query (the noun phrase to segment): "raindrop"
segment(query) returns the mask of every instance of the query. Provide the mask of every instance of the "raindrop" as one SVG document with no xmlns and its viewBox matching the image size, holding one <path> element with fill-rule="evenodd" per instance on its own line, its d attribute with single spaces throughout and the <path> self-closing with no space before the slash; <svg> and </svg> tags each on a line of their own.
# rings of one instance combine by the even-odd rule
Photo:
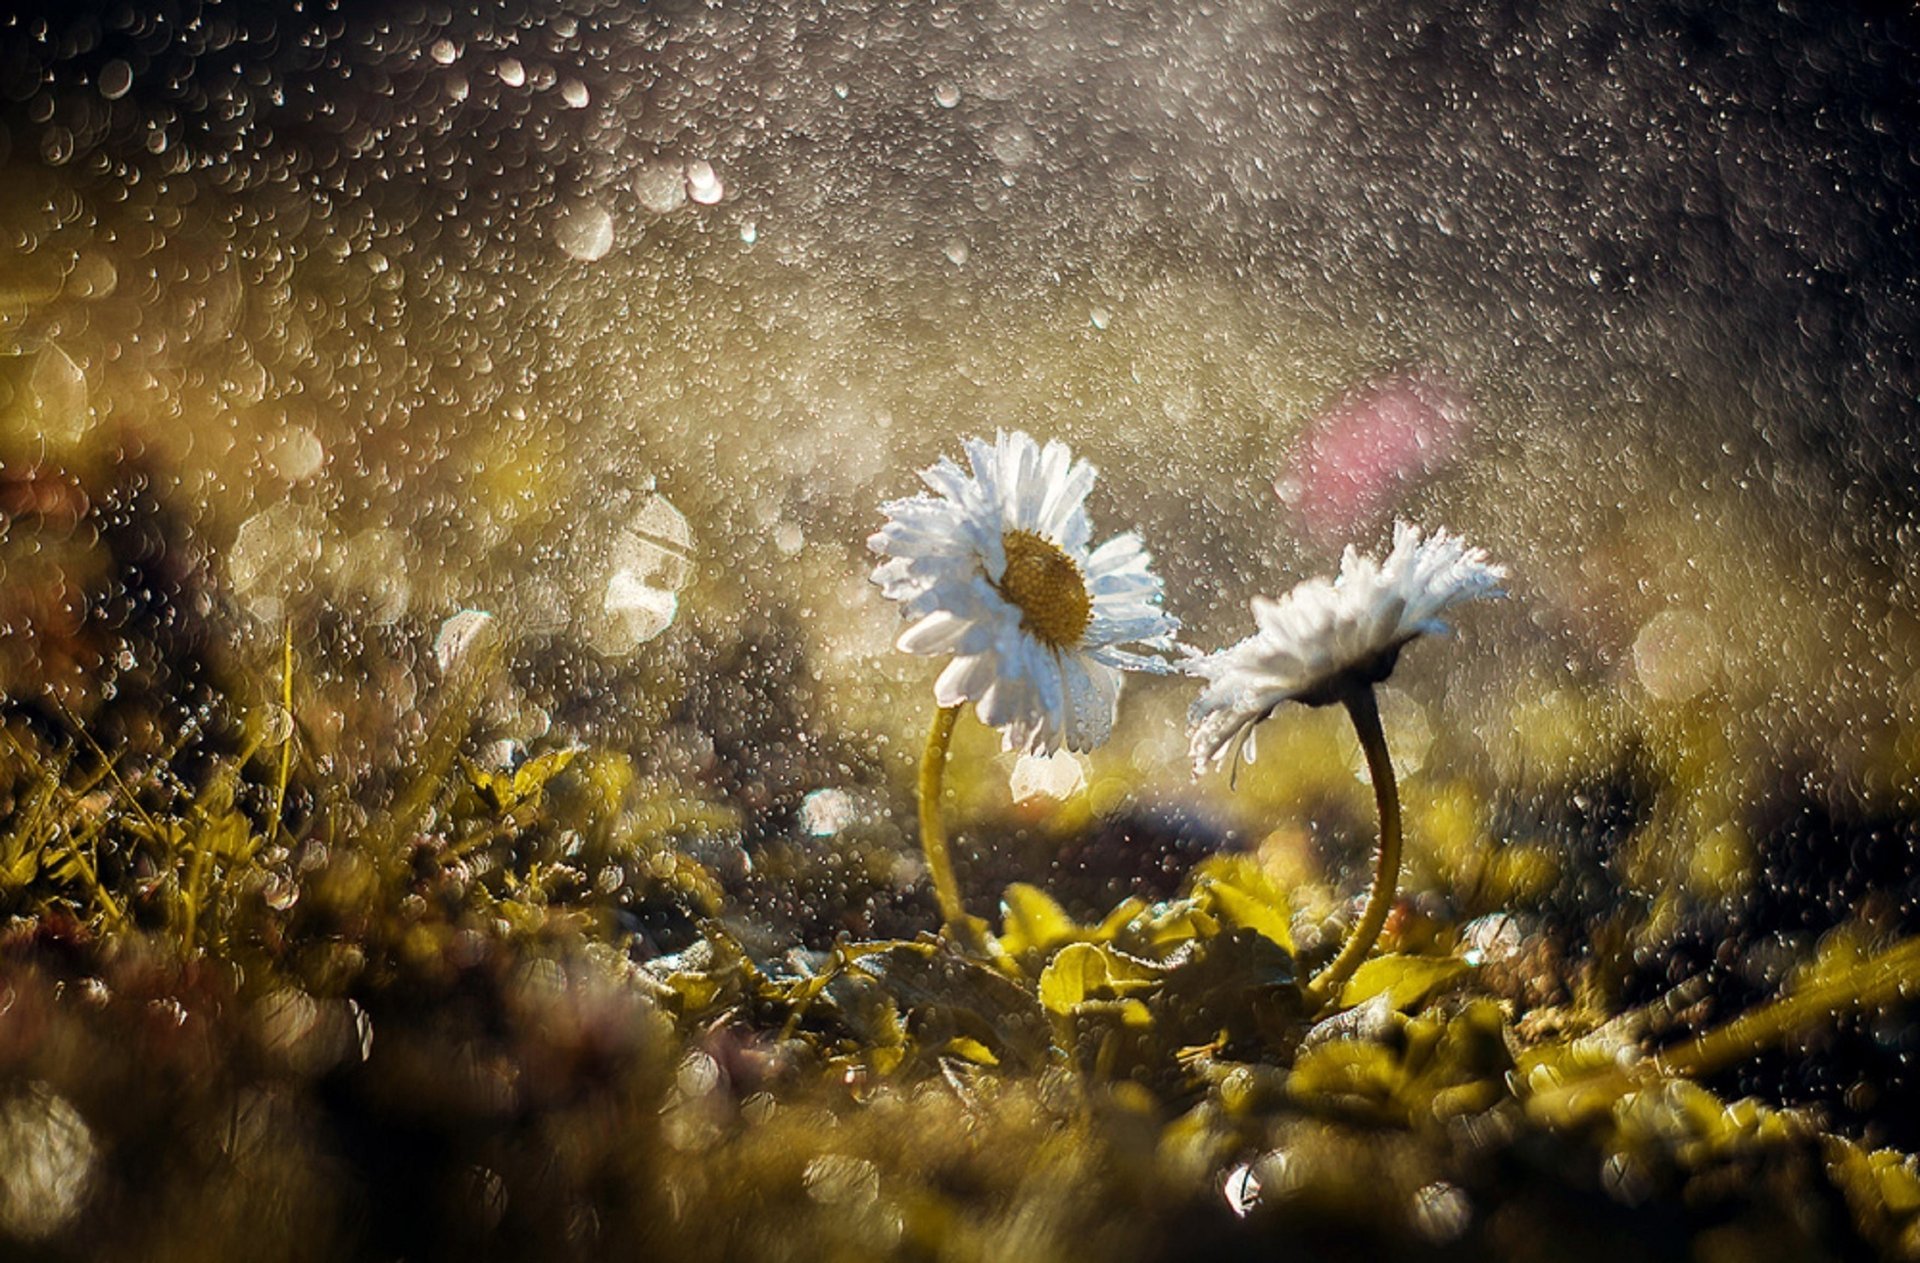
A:
<svg viewBox="0 0 1920 1263">
<path fill-rule="evenodd" d="M 57 166 L 63 165 L 73 158 L 75 151 L 75 140 L 72 132 L 64 126 L 55 125 L 48 128 L 43 136 L 41 148 L 42 157 L 48 165 Z"/>
<path fill-rule="evenodd" d="M 1421 1235 L 1434 1244 L 1443 1245 L 1457 1240 L 1467 1229 L 1471 1216 L 1471 1204 L 1465 1192 L 1456 1186 L 1442 1180 L 1423 1187 L 1415 1194 L 1413 1212 L 1414 1225 Z"/>
<path fill-rule="evenodd" d="M 502 60 L 497 67 L 497 74 L 502 83 L 514 89 L 525 85 L 527 76 L 523 63 L 517 58 L 509 57 Z"/>
<path fill-rule="evenodd" d="M 72 271 L 67 275 L 65 292 L 77 298 L 98 299 L 110 297 L 118 286 L 118 272 L 110 258 L 101 251 L 88 251 L 82 253 L 75 261 Z"/>
<path fill-rule="evenodd" d="M 1706 621 L 1699 615 L 1688 610 L 1672 609 L 1657 613 L 1642 626 L 1633 643 L 1632 655 L 1636 676 L 1649 695 L 1660 701 L 1675 702 L 1688 700 L 1707 688 L 1719 670 L 1719 656 L 1716 639 Z"/>
<path fill-rule="evenodd" d="M 133 80 L 132 68 L 125 59 L 115 58 L 110 60 L 100 70 L 97 86 L 101 96 L 108 100 L 117 100 L 124 96 L 131 88 Z"/>
<path fill-rule="evenodd" d="M 97 1150 L 91 1131 L 76 1107 L 50 1088 L 35 1082 L 0 1106 L 0 1152 L 6 1159 L 0 1166 L 0 1225 L 14 1236 L 31 1242 L 46 1239 L 67 1225 L 79 1213 L 91 1183 Z"/>
<path fill-rule="evenodd" d="M 261 740 L 264 746 L 269 748 L 281 746 L 292 736 L 294 725 L 292 713 L 286 708 L 276 703 L 269 703 L 262 711 L 263 725 Z"/>
<path fill-rule="evenodd" d="M 1237 1217 L 1245 1218 L 1260 1202 L 1261 1182 L 1253 1166 L 1247 1163 L 1241 1163 L 1232 1169 L 1225 1178 L 1223 1193 L 1229 1208 Z"/>
<path fill-rule="evenodd" d="M 1037 143 L 1031 131 L 1021 124 L 1009 123 L 996 127 L 990 132 L 987 143 L 989 153 L 1002 165 L 1011 168 L 1022 166 L 1032 160 L 1037 154 Z"/>
<path fill-rule="evenodd" d="M 692 533 L 685 517 L 663 496 L 653 495 L 615 541 L 612 551 L 612 568 L 604 590 L 602 609 L 605 615 L 599 638 L 608 652 L 628 652 L 666 630 L 678 612 L 678 591 L 692 578 Z"/>
<path fill-rule="evenodd" d="M 1009 779 L 1010 794 L 1015 802 L 1024 802 L 1040 799 L 1066 800 L 1086 786 L 1086 767 L 1078 756 L 1067 750 L 1061 750 L 1046 756 L 1023 754 L 1016 760 Z"/>
<path fill-rule="evenodd" d="M 688 166 L 687 177 L 689 192 L 693 201 L 702 205 L 714 205 L 723 199 L 724 189 L 721 181 L 710 164 L 704 161 L 698 161 Z"/>
<path fill-rule="evenodd" d="M 563 252 L 580 261 L 595 262 L 604 258 L 612 249 L 615 237 L 612 215 L 603 207 L 590 203 L 584 203 L 564 210 L 555 222 L 553 237 Z"/>
<path fill-rule="evenodd" d="M 854 798 L 844 790 L 835 787 L 813 791 L 803 799 L 800 811 L 800 822 L 803 829 L 812 836 L 821 837 L 834 835 L 856 821 L 858 814 Z"/>
<path fill-rule="evenodd" d="M 443 676 L 471 652 L 492 627 L 494 620 L 490 612 L 474 609 L 463 609 L 451 616 L 442 623 L 434 641 L 433 656 Z"/>
<path fill-rule="evenodd" d="M 318 437 L 310 430 L 301 426 L 291 426 L 278 433 L 269 451 L 267 458 L 276 474 L 285 481 L 292 483 L 306 481 L 319 473 L 324 463 L 325 451 Z"/>
<path fill-rule="evenodd" d="M 644 166 L 634 174 L 632 188 L 641 205 L 650 212 L 663 215 L 678 209 L 686 203 L 687 198 L 685 177 L 678 168 L 665 165 Z"/>
<path fill-rule="evenodd" d="M 578 109 L 586 107 L 590 101 L 590 93 L 585 84 L 576 78 L 567 78 L 562 83 L 560 89 L 562 99 L 568 107 Z"/>
<path fill-rule="evenodd" d="M 958 84 L 950 80 L 941 80 L 935 85 L 934 98 L 939 107 L 950 109 L 958 105 L 962 98 L 962 93 Z"/>
</svg>

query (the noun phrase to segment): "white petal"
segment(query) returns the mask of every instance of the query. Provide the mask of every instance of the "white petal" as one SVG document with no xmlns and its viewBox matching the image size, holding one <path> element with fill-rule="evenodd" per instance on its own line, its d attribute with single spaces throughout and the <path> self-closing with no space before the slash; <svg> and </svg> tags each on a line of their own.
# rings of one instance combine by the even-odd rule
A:
<svg viewBox="0 0 1920 1263">
<path fill-rule="evenodd" d="M 904 630 L 895 643 L 901 651 L 918 655 L 933 655 L 947 652 L 953 649 L 974 625 L 973 621 L 942 608 L 933 612 Z"/>
<path fill-rule="evenodd" d="M 967 701 L 982 698 L 996 676 L 997 660 L 990 654 L 956 656 L 951 660 L 938 678 L 935 685 L 935 699 L 938 705 L 945 707 L 959 705 Z"/>
</svg>

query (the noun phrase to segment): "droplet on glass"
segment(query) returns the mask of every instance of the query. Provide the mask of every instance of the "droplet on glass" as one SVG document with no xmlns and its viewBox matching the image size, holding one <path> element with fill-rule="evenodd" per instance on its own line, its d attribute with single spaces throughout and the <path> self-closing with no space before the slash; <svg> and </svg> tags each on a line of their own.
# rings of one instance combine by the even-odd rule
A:
<svg viewBox="0 0 1920 1263">
<path fill-rule="evenodd" d="M 1223 1193 L 1229 1208 L 1236 1216 L 1244 1218 L 1260 1203 L 1261 1181 L 1251 1164 L 1242 1163 L 1231 1170 L 1225 1179 Z"/>
<path fill-rule="evenodd" d="M 934 94 L 935 101 L 941 108 L 950 109 L 958 105 L 962 97 L 961 88 L 951 80 L 941 80 L 935 85 Z"/>
</svg>

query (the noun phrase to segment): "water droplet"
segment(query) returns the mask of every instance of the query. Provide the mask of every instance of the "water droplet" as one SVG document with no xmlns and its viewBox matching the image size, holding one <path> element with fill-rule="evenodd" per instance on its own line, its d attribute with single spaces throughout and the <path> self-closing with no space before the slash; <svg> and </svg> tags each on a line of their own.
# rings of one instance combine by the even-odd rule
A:
<svg viewBox="0 0 1920 1263">
<path fill-rule="evenodd" d="M 523 63 L 518 58 L 508 57 L 498 63 L 497 74 L 502 83 L 514 88 L 524 86 L 527 76 Z"/>
<path fill-rule="evenodd" d="M 1015 802 L 1025 802 L 1042 798 L 1065 801 L 1086 786 L 1086 768 L 1078 756 L 1069 751 L 1061 750 L 1046 756 L 1022 755 L 1016 760 L 1009 779 L 1010 794 Z"/>
<path fill-rule="evenodd" d="M 563 211 L 554 224 L 554 238 L 563 252 L 580 261 L 595 262 L 605 257 L 613 248 L 615 236 L 612 216 L 605 208 L 590 203 L 583 203 Z"/>
<path fill-rule="evenodd" d="M 1658 700 L 1670 702 L 1686 701 L 1702 691 L 1712 682 L 1719 669 L 1719 652 L 1711 629 L 1701 616 L 1688 610 L 1668 609 L 1652 616 L 1641 628 L 1634 641 L 1632 653 L 1636 676 L 1647 693 Z"/>
<path fill-rule="evenodd" d="M 1237 1216 L 1244 1218 L 1260 1203 L 1261 1181 L 1251 1164 L 1242 1163 L 1230 1170 L 1223 1185 L 1223 1193 L 1230 1210 Z"/>
<path fill-rule="evenodd" d="M 310 430 L 302 426 L 290 426 L 278 434 L 269 449 L 267 458 L 275 473 L 289 483 L 305 481 L 316 475 L 324 463 L 325 451 L 318 437 Z"/>
<path fill-rule="evenodd" d="M 8 1156 L 0 1171 L 0 1225 L 18 1238 L 34 1242 L 51 1236 L 67 1225 L 80 1210 L 90 1186 L 97 1148 L 85 1119 L 73 1105 L 44 1084 L 33 1083 L 0 1106 L 0 1152 Z"/>
<path fill-rule="evenodd" d="M 678 591 L 692 578 L 692 533 L 685 517 L 663 496 L 653 495 L 613 543 L 611 566 L 602 601 L 603 619 L 597 629 L 597 638 L 609 653 L 627 652 L 659 635 L 672 623 L 678 612 Z"/>
<path fill-rule="evenodd" d="M 987 147 L 990 154 L 1002 165 L 1010 168 L 1022 166 L 1034 158 L 1038 151 L 1037 143 L 1031 131 L 1019 123 L 1008 123 L 994 128 L 988 136 Z"/>
<path fill-rule="evenodd" d="M 803 799 L 800 811 L 800 825 L 810 835 L 818 837 L 832 836 L 856 821 L 858 817 L 857 803 L 847 791 L 835 787 L 813 791 Z"/>
<path fill-rule="evenodd" d="M 665 165 L 651 165 L 640 168 L 632 178 L 632 188 L 641 205 L 650 212 L 664 215 L 678 209 L 686 203 L 687 198 L 685 177 L 678 168 Z"/>
<path fill-rule="evenodd" d="M 724 188 L 721 181 L 710 164 L 704 161 L 698 161 L 688 166 L 687 179 L 690 196 L 694 202 L 703 205 L 712 205 L 721 201 L 724 195 Z"/>
<path fill-rule="evenodd" d="M 958 105 L 963 96 L 961 90 L 957 83 L 950 80 L 941 80 L 935 85 L 934 94 L 935 101 L 941 108 L 950 109 Z"/>
<path fill-rule="evenodd" d="M 433 647 L 434 658 L 442 673 L 447 673 L 480 643 L 482 636 L 490 633 L 494 620 L 490 612 L 474 609 L 462 609 L 443 622 L 436 636 Z"/>
<path fill-rule="evenodd" d="M 133 74 L 131 66 L 124 59 L 114 58 L 105 63 L 99 74 L 97 86 L 101 96 L 108 100 L 117 100 L 126 95 L 132 86 Z"/>
</svg>

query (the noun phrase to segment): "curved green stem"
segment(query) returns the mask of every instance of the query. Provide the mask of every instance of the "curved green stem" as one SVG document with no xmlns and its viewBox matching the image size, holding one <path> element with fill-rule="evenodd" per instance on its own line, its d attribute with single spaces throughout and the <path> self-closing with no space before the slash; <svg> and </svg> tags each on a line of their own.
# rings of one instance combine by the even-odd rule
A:
<svg viewBox="0 0 1920 1263">
<path fill-rule="evenodd" d="M 1373 882 L 1361 917 L 1335 959 L 1306 985 L 1310 1003 L 1319 1008 L 1337 1000 L 1341 990 L 1373 948 L 1390 912 L 1396 892 L 1402 849 L 1402 822 L 1396 783 L 1372 686 L 1363 686 L 1343 699 L 1366 757 L 1380 820 L 1380 843 Z"/>
<path fill-rule="evenodd" d="M 984 944 L 985 924 L 967 914 L 954 872 L 941 815 L 941 803 L 945 768 L 954 727 L 961 708 L 957 705 L 940 708 L 936 713 L 921 761 L 918 784 L 918 811 L 922 847 L 946 933 L 964 946 L 978 949 Z"/>
</svg>

